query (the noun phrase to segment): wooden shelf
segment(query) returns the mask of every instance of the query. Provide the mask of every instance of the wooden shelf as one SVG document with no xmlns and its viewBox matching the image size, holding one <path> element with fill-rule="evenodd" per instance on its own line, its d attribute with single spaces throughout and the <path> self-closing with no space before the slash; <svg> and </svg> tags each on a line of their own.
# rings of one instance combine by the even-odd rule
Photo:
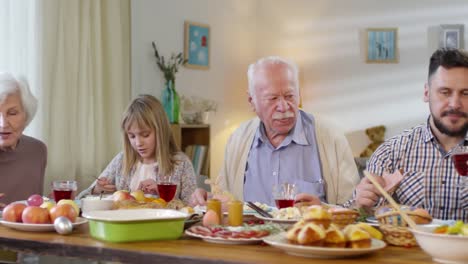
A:
<svg viewBox="0 0 468 264">
<path fill-rule="evenodd" d="M 209 149 L 210 141 L 210 126 L 206 124 L 196 124 L 198 125 L 190 124 L 171 124 L 171 128 L 175 138 L 176 144 L 180 147 L 182 151 L 185 151 L 186 147 L 190 145 L 206 145 L 208 148 L 208 152 L 207 159 L 210 159 L 210 153 Z M 203 168 L 201 174 L 209 176 L 209 160 L 208 165 Z"/>
</svg>

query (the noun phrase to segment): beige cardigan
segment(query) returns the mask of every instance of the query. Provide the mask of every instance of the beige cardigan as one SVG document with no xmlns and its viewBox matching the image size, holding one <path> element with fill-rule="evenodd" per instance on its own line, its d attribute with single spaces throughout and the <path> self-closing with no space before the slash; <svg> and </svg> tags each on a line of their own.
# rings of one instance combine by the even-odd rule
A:
<svg viewBox="0 0 468 264">
<path fill-rule="evenodd" d="M 338 130 L 330 125 L 316 119 L 315 124 L 316 139 L 318 147 L 322 168 L 322 175 L 325 182 L 325 186 L 327 202 L 331 204 L 342 204 L 351 198 L 354 188 L 359 182 L 359 178 L 358 173 L 349 144 L 343 134 L 339 133 Z M 239 128 L 231 135 L 226 146 L 224 163 L 219 175 L 217 181 L 221 188 L 226 190 L 233 194 L 236 199 L 243 200 L 244 175 L 248 156 L 255 133 L 261 122 L 258 117 L 241 124 Z"/>
</svg>

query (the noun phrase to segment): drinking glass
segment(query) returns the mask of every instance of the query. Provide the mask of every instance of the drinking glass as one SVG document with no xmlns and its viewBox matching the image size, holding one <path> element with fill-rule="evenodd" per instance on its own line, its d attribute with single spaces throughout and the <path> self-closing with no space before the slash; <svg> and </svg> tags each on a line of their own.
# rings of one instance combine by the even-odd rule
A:
<svg viewBox="0 0 468 264">
<path fill-rule="evenodd" d="M 287 183 L 281 183 L 283 184 L 274 185 L 273 188 L 273 197 L 274 197 L 277 208 L 281 209 L 282 208 L 290 207 L 294 206 L 294 202 L 297 191 L 296 185 L 295 184 Z"/>
<path fill-rule="evenodd" d="M 172 176 L 159 176 L 157 179 L 157 184 L 159 196 L 161 198 L 167 202 L 170 202 L 174 197 L 176 193 L 177 188 L 177 184 L 176 177 Z"/>
<path fill-rule="evenodd" d="M 76 192 L 77 188 L 77 182 L 73 180 L 56 180 L 52 182 L 52 187 L 55 201 L 58 202 L 63 199 L 71 199 L 74 192 Z"/>
<path fill-rule="evenodd" d="M 457 146 L 453 151 L 451 155 L 455 167 L 459 175 L 463 177 L 461 183 L 458 184 L 457 187 L 468 187 L 468 180 L 466 176 L 468 176 L 468 146 Z"/>
</svg>

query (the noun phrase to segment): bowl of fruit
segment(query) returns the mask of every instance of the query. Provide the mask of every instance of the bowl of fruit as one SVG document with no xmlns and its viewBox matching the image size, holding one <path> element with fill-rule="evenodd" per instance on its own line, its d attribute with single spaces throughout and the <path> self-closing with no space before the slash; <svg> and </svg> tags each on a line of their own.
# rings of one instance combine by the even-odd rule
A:
<svg viewBox="0 0 468 264">
<path fill-rule="evenodd" d="M 439 226 L 429 225 L 418 225 L 416 229 L 410 229 L 420 246 L 427 254 L 431 255 L 434 261 L 441 263 L 468 263 L 468 224 L 464 224 L 461 220 L 452 225 L 443 225 Z"/>
</svg>

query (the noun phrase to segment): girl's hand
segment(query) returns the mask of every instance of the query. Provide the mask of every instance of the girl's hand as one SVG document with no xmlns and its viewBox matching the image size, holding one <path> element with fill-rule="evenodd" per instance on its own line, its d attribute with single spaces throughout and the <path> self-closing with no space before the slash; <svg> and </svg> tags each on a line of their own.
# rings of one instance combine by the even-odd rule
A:
<svg viewBox="0 0 468 264">
<path fill-rule="evenodd" d="M 190 206 L 192 206 L 193 207 L 197 205 L 206 205 L 207 196 L 207 192 L 204 189 L 198 188 L 191 194 Z"/>
<path fill-rule="evenodd" d="M 106 177 L 100 177 L 96 180 L 96 184 L 94 188 L 93 189 L 92 193 L 96 194 L 105 193 L 112 193 L 116 191 L 116 186 Z"/>
<path fill-rule="evenodd" d="M 139 185 L 138 189 L 142 190 L 145 194 L 149 194 L 158 195 L 158 189 L 156 181 L 151 179 L 146 179 L 148 180 L 141 181 Z"/>
</svg>

